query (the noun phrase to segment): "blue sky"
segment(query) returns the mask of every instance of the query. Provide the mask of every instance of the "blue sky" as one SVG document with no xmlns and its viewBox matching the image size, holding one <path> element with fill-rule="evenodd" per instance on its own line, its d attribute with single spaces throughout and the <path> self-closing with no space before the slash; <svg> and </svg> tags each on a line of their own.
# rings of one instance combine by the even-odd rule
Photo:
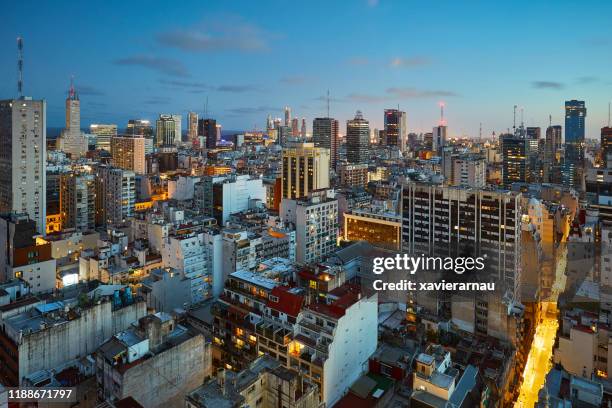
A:
<svg viewBox="0 0 612 408">
<path fill-rule="evenodd" d="M 48 126 L 62 126 L 64 100 L 72 74 L 81 96 L 83 128 L 92 122 L 117 123 L 123 128 L 129 118 L 154 118 L 159 113 L 201 112 L 208 96 L 210 113 L 227 129 L 264 128 L 266 115 L 281 116 L 283 105 L 290 105 L 297 117 L 306 117 L 310 129 L 312 118 L 326 114 L 324 96 L 328 88 L 332 96 L 331 114 L 343 122 L 361 109 L 374 127 L 381 126 L 384 107 L 399 107 L 407 111 L 410 131 L 429 131 L 439 120 L 438 102 L 446 102 L 446 117 L 451 135 L 477 135 L 480 121 L 485 135 L 511 127 L 513 104 L 523 108 L 526 125 L 546 127 L 550 113 L 554 123 L 563 123 L 563 102 L 567 99 L 587 100 L 587 137 L 599 137 L 599 128 L 607 123 L 608 101 L 612 100 L 612 2 L 538 1 L 491 2 L 483 1 L 401 1 L 375 0 L 286 2 L 282 1 L 101 1 L 95 2 L 59 1 L 26 1 L 5 3 L 0 31 L 0 98 L 8 98 L 16 95 L 16 35 L 25 37 L 25 93 L 48 101 Z"/>
</svg>

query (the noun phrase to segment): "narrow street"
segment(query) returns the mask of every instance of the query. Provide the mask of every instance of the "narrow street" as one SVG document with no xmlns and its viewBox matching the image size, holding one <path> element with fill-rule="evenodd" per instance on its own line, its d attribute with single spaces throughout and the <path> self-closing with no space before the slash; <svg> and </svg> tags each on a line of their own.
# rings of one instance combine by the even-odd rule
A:
<svg viewBox="0 0 612 408">
<path fill-rule="evenodd" d="M 563 243 L 559 249 L 557 259 L 555 280 L 552 288 L 550 301 L 541 302 L 541 320 L 537 327 L 531 347 L 523 375 L 523 380 L 518 398 L 514 408 L 533 408 L 538 399 L 538 394 L 544 385 L 546 376 L 552 365 L 553 348 L 558 328 L 557 312 L 557 301 L 559 294 L 565 287 L 565 276 L 567 249 Z"/>
</svg>

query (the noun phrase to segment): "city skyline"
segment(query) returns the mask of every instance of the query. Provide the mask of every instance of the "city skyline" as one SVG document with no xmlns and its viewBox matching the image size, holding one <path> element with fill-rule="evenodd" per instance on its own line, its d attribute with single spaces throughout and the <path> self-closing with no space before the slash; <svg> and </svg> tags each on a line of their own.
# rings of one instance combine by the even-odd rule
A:
<svg viewBox="0 0 612 408">
<path fill-rule="evenodd" d="M 545 24 L 572 18 L 575 11 L 571 3 L 531 5 L 527 16 L 520 4 L 502 5 L 444 3 L 434 22 L 432 6 L 396 2 L 364 0 L 347 3 L 324 4 L 330 19 L 320 20 L 321 3 L 289 8 L 278 2 L 217 4 L 186 2 L 169 10 L 163 3 L 86 5 L 72 2 L 58 4 L 28 2 L 6 6 L 7 22 L 0 30 L 0 40 L 4 45 L 0 75 L 7 79 L 0 88 L 2 94 L 17 96 L 16 36 L 25 37 L 24 94 L 48 101 L 48 127 L 61 127 L 64 119 L 64 103 L 72 74 L 81 100 L 82 128 L 92 123 L 116 123 L 122 130 L 130 118 L 156 119 L 158 113 L 184 115 L 189 111 L 203 112 L 207 97 L 209 115 L 230 130 L 264 129 L 267 114 L 282 118 L 284 105 L 291 106 L 295 117 L 306 117 L 310 131 L 314 117 L 327 116 L 326 91 L 331 92 L 331 116 L 340 121 L 339 131 L 345 134 L 346 122 L 360 109 L 373 128 L 383 128 L 383 109 L 398 107 L 407 113 L 408 131 L 425 132 L 439 123 L 438 103 L 443 100 L 447 107 L 445 116 L 451 136 L 478 136 L 480 122 L 485 136 L 512 128 L 513 105 L 523 109 L 525 125 L 546 128 L 550 114 L 553 124 L 564 125 L 563 111 L 564 101 L 573 99 L 584 100 L 589 110 L 586 125 L 586 138 L 599 138 L 600 128 L 606 125 L 612 83 L 605 71 L 612 58 L 606 51 L 612 43 L 606 18 L 612 6 L 605 4 L 590 7 L 588 20 L 573 21 L 571 37 L 563 24 Z M 360 30 L 344 30 L 343 21 L 362 24 Z M 20 16 L 29 18 L 27 25 Z"/>
</svg>

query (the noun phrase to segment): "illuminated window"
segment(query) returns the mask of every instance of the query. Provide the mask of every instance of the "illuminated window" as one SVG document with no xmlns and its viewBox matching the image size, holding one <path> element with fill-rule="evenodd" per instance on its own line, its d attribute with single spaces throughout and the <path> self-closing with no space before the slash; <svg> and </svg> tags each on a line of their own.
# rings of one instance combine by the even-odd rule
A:
<svg viewBox="0 0 612 408">
<path fill-rule="evenodd" d="M 309 286 L 313 289 L 317 289 L 317 282 L 314 280 L 310 280 Z"/>
</svg>

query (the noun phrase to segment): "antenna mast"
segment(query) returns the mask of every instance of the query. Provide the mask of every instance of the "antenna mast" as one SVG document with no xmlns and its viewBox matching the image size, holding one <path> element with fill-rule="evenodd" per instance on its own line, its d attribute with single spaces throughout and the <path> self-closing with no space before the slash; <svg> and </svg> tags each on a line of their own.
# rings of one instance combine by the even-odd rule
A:
<svg viewBox="0 0 612 408">
<path fill-rule="evenodd" d="M 517 105 L 514 105 L 513 110 L 514 108 L 513 116 L 514 114 L 513 123 L 513 131 L 517 130 L 516 129 L 516 113 Z"/>
<path fill-rule="evenodd" d="M 440 126 L 444 126 L 444 102 L 440 102 Z"/>
<path fill-rule="evenodd" d="M 482 136 L 482 122 L 480 122 L 479 127 L 479 142 L 481 142 Z"/>
<path fill-rule="evenodd" d="M 549 127 L 552 127 L 552 116 L 553 115 L 549 114 Z"/>
<path fill-rule="evenodd" d="M 18 59 L 17 63 L 18 73 L 18 80 L 17 84 L 18 92 L 19 97 L 22 98 L 23 96 L 23 37 L 17 37 Z"/>
</svg>

